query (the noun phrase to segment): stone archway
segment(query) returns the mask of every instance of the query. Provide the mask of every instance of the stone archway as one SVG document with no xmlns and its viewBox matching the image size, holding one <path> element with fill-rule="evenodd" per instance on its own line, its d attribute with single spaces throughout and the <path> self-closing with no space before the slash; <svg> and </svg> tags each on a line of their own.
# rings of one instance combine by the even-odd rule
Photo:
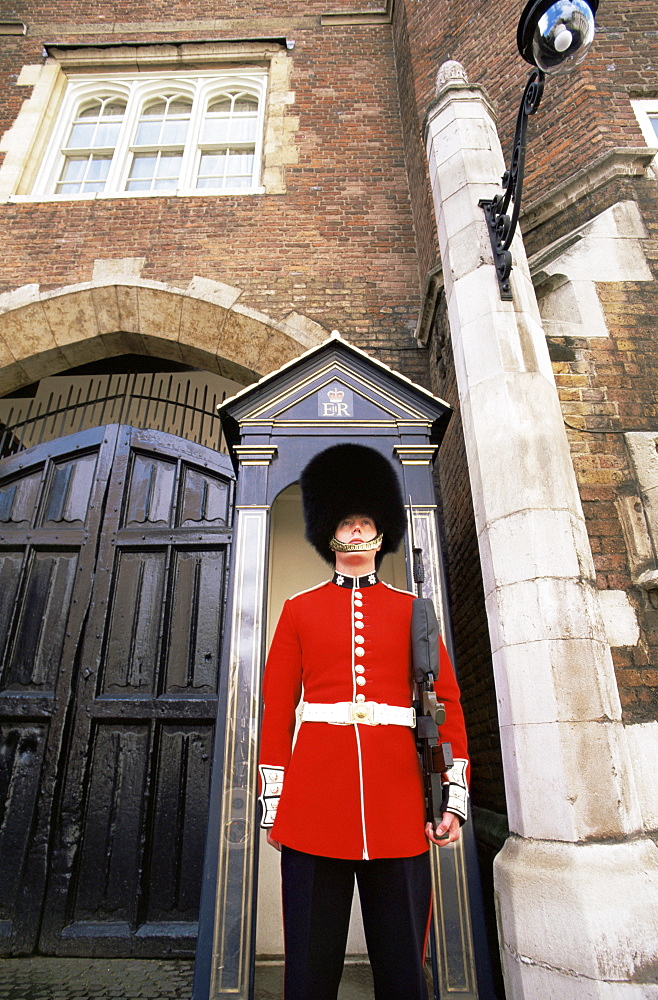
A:
<svg viewBox="0 0 658 1000">
<path fill-rule="evenodd" d="M 44 292 L 34 283 L 0 295 L 0 396 L 15 390 L 21 386 L 83 364 L 124 353 L 153 354 L 188 364 L 248 384 L 279 367 L 325 339 L 327 331 L 310 319 L 293 311 L 280 322 L 238 303 L 242 290 L 210 279 L 194 277 L 185 290 L 167 283 L 150 281 L 125 272 L 130 269 L 96 267 L 91 281 Z"/>
</svg>

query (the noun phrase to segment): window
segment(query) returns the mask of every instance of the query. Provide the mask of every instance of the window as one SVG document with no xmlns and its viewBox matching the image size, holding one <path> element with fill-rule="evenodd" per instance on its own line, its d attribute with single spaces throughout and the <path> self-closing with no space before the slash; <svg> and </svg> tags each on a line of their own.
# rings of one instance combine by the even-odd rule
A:
<svg viewBox="0 0 658 1000">
<path fill-rule="evenodd" d="M 635 100 L 631 101 L 632 106 L 641 128 L 645 140 L 650 147 L 658 148 L 658 99 L 651 100 Z"/>
<path fill-rule="evenodd" d="M 267 79 L 265 71 L 256 69 L 240 74 L 141 74 L 136 78 L 78 77 L 70 78 L 56 125 L 32 192 L 36 196 L 72 198 L 207 193 L 259 192 L 265 94 Z"/>
</svg>

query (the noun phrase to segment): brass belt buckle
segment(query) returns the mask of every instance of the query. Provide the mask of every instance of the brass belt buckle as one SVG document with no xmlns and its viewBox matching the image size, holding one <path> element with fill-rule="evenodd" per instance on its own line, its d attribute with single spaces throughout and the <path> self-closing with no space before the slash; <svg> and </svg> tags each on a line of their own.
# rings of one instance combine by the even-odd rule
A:
<svg viewBox="0 0 658 1000">
<path fill-rule="evenodd" d="M 374 705 L 371 703 L 356 703 L 352 702 L 350 705 L 350 721 L 372 725 L 377 725 L 374 719 L 373 714 Z"/>
</svg>

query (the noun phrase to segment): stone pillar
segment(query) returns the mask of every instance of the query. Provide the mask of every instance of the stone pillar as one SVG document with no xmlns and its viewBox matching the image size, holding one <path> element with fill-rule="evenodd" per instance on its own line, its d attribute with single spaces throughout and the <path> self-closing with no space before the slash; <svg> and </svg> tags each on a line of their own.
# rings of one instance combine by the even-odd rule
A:
<svg viewBox="0 0 658 1000">
<path fill-rule="evenodd" d="M 658 997 L 655 975 L 658 947 L 658 848 L 644 836 L 612 662 L 599 608 L 592 557 L 547 348 L 520 235 L 513 244 L 512 303 L 500 299 L 487 229 L 479 200 L 499 192 L 504 163 L 492 112 L 481 87 L 470 85 L 460 64 L 452 62 L 442 65 L 428 119 L 427 149 L 443 266 L 446 297 L 476 521 L 495 676 L 511 836 L 495 861 L 495 876 L 501 948 L 509 1000 L 569 1000 Z"/>
</svg>

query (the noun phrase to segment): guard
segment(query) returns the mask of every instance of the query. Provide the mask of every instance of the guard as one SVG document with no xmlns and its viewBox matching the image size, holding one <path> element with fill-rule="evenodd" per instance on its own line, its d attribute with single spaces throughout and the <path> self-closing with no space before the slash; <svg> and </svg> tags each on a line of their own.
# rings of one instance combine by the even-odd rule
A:
<svg viewBox="0 0 658 1000">
<path fill-rule="evenodd" d="M 452 744 L 455 764 L 444 777 L 443 821 L 435 831 L 426 823 L 422 778 L 415 744 L 410 629 L 413 594 L 382 583 L 376 572 L 384 555 L 397 549 L 406 531 L 406 514 L 394 468 L 380 453 L 358 444 L 332 446 L 311 460 L 301 477 L 307 540 L 336 568 L 331 580 L 286 600 L 271 646 L 264 677 L 264 706 L 259 769 L 263 826 L 268 828 L 268 842 L 281 850 L 285 954 L 285 1000 L 336 1000 L 343 967 L 355 877 L 358 885 L 366 939 L 377 1000 L 427 1000 L 424 962 L 431 909 L 431 881 L 428 838 L 441 845 L 457 841 L 466 812 L 468 760 L 463 716 L 454 672 L 442 640 L 437 694 L 448 712 L 441 736 Z M 292 750 L 298 705 L 302 722 Z"/>
</svg>

